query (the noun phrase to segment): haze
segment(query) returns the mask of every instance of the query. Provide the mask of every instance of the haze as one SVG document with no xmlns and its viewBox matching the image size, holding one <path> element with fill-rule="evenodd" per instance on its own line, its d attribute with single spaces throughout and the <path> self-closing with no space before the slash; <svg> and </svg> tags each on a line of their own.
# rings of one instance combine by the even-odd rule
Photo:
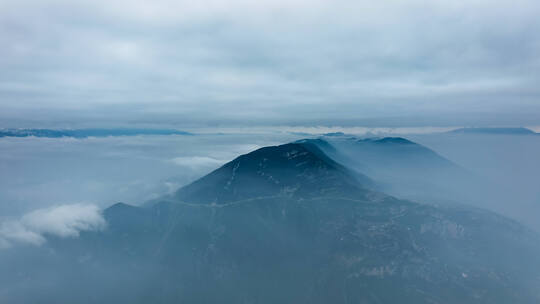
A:
<svg viewBox="0 0 540 304">
<path fill-rule="evenodd" d="M 0 0 L 0 303 L 91 303 L 168 303 L 421 304 L 540 304 L 540 297 L 540 47 L 540 2 L 536 0 L 439 0 L 337 1 L 275 0 L 128 1 Z"/>
</svg>

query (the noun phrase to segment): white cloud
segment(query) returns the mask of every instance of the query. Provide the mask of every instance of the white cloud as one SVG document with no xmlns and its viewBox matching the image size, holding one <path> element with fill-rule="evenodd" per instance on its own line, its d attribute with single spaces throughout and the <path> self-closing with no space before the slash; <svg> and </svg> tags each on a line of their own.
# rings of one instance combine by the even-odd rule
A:
<svg viewBox="0 0 540 304">
<path fill-rule="evenodd" d="M 16 244 L 22 244 L 41 245 L 46 242 L 46 236 L 51 235 L 64 238 L 69 237 L 78 237 L 81 231 L 95 231 L 104 229 L 106 225 L 105 219 L 102 216 L 100 209 L 96 205 L 82 204 L 72 204 L 70 205 L 61 205 L 49 208 L 39 209 L 26 214 L 16 220 L 10 220 L 0 223 L 0 248 L 5 248 L 10 247 Z"/>
<path fill-rule="evenodd" d="M 193 170 L 210 167 L 216 167 L 225 163 L 225 161 L 209 157 L 201 156 L 186 156 L 184 157 L 177 157 L 171 160 L 174 164 L 181 166 L 186 167 Z"/>
<path fill-rule="evenodd" d="M 35 231 L 30 230 L 23 224 L 19 221 L 10 221 L 0 224 L 0 248 L 5 247 L 10 247 L 14 243 L 22 243 L 36 245 L 40 245 L 45 242 L 45 238 L 39 233 Z"/>
</svg>

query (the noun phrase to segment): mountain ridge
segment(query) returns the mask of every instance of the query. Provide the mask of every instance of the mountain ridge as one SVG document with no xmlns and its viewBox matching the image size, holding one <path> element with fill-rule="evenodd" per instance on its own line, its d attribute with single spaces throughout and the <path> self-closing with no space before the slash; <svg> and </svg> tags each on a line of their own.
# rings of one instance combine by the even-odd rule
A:
<svg viewBox="0 0 540 304">
<path fill-rule="evenodd" d="M 172 129 L 140 129 L 115 128 L 111 129 L 0 129 L 0 137 L 32 137 L 59 138 L 65 137 L 80 138 L 97 137 L 120 136 L 154 135 L 192 135 L 191 133 Z"/>
<path fill-rule="evenodd" d="M 202 178 L 178 190 L 174 196 L 178 199 L 189 202 L 223 203 L 278 193 L 291 196 L 311 196 L 315 193 L 321 194 L 326 191 L 341 191 L 345 189 L 359 193 L 363 191 L 362 183 L 367 184 L 371 183 L 370 179 L 357 173 L 352 172 L 326 155 L 314 144 L 290 143 L 282 145 L 262 148 L 238 157 Z M 241 183 L 242 187 L 236 187 L 237 183 Z M 249 184 L 258 184 L 255 188 Z M 322 187 L 322 183 L 326 183 L 326 187 Z M 194 200 L 193 195 L 199 197 Z M 332 186 L 328 188 L 330 182 Z M 333 187 L 337 189 L 329 189 Z"/>
</svg>

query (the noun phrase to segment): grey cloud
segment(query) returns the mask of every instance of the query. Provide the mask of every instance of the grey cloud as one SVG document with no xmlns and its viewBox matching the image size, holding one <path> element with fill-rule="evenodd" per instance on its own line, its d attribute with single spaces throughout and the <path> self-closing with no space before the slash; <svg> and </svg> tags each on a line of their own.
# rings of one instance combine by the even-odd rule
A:
<svg viewBox="0 0 540 304">
<path fill-rule="evenodd" d="M 299 122 L 309 124 L 336 122 L 343 120 L 382 119 L 382 124 L 388 124 L 388 117 L 432 117 L 431 124 L 446 124 L 438 117 L 453 117 L 475 111 L 473 118 L 455 119 L 462 124 L 490 115 L 486 122 L 496 123 L 499 116 L 515 124 L 522 118 L 533 120 L 528 113 L 540 113 L 538 82 L 540 78 L 540 34 L 533 29 L 540 27 L 537 15 L 540 5 L 535 0 L 503 1 L 426 1 L 422 0 L 373 2 L 369 1 L 258 1 L 256 5 L 237 0 L 230 1 L 158 1 L 150 3 L 127 1 L 113 2 L 23 1 L 2 4 L 0 42 L 7 47 L 0 50 L 0 104 L 4 109 L 4 120 L 16 117 L 12 122 L 32 125 L 50 122 L 138 123 L 147 120 L 177 124 L 203 125 L 208 123 L 267 124 Z"/>
</svg>

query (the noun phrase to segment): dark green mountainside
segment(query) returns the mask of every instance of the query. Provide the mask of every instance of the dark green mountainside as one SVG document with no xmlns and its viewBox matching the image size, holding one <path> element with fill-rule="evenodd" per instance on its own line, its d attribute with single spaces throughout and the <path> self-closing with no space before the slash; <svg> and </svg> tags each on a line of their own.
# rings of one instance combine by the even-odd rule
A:
<svg viewBox="0 0 540 304">
<path fill-rule="evenodd" d="M 222 204 L 240 200 L 271 196 L 281 196 L 299 198 L 317 197 L 331 195 L 352 195 L 361 196 L 365 194 L 364 187 L 373 184 L 371 180 L 365 176 L 350 171 L 327 156 L 315 145 L 308 143 L 292 143 L 279 146 L 265 147 L 239 157 L 204 177 L 184 187 L 177 191 L 175 198 L 185 202 Z"/>
</svg>

